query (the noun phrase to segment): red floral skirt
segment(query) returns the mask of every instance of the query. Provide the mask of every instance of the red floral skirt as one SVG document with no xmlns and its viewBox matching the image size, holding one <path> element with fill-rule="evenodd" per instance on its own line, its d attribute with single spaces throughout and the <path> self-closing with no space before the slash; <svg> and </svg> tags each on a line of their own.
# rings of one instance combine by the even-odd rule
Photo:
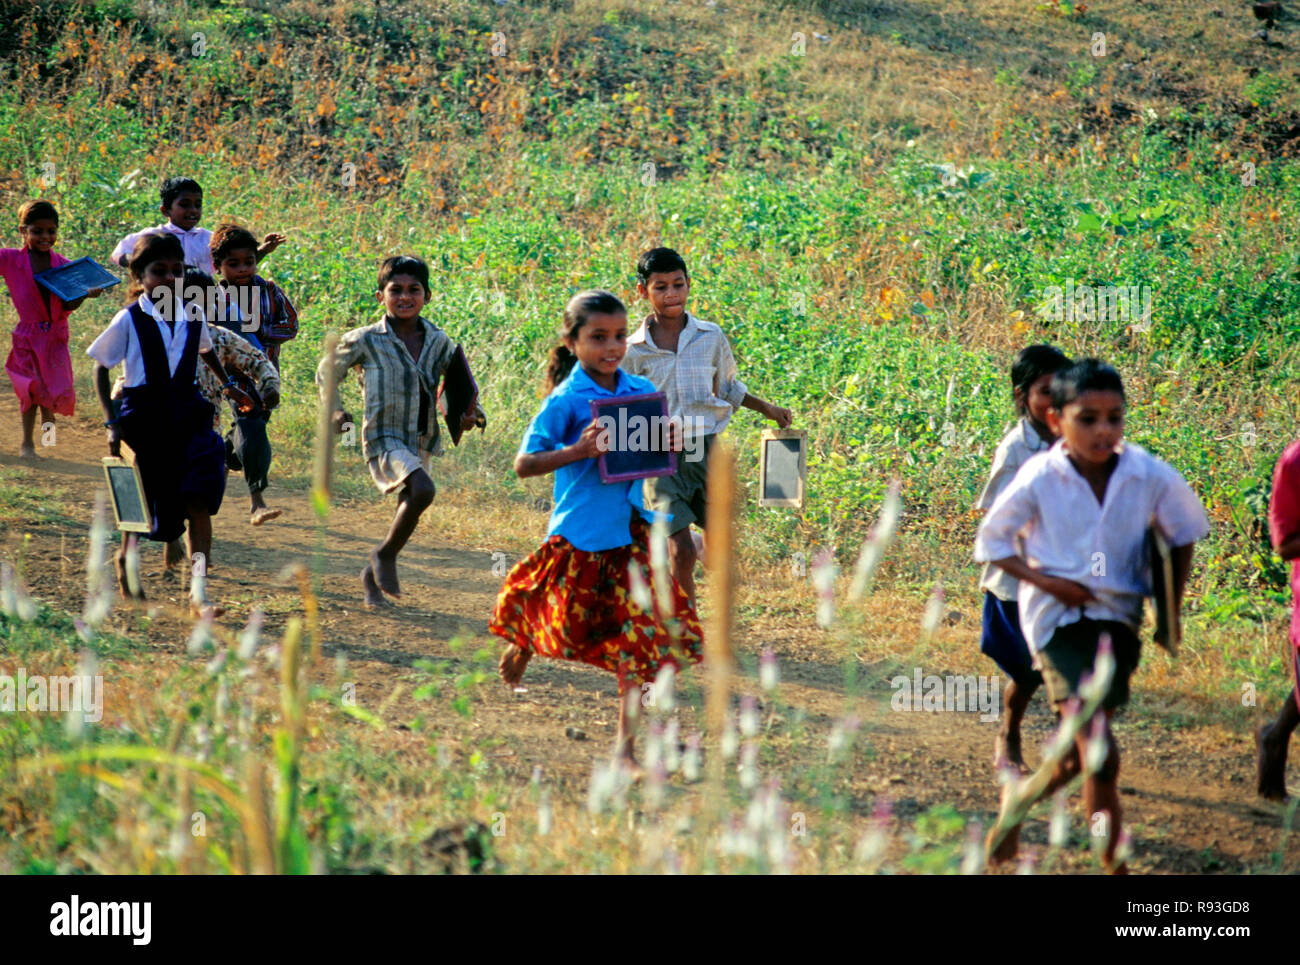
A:
<svg viewBox="0 0 1300 965">
<path fill-rule="evenodd" d="M 580 551 L 561 535 L 552 536 L 532 555 L 516 564 L 507 576 L 488 629 L 513 645 L 542 656 L 588 663 L 618 675 L 621 688 L 632 682 L 652 682 L 662 664 L 698 663 L 702 657 L 702 629 L 684 591 L 673 581 L 673 617 L 666 626 L 655 612 L 643 610 L 632 598 L 630 566 L 639 566 L 646 584 L 652 584 L 646 526 L 637 520 L 632 525 L 633 542 L 626 546 L 599 552 Z"/>
</svg>

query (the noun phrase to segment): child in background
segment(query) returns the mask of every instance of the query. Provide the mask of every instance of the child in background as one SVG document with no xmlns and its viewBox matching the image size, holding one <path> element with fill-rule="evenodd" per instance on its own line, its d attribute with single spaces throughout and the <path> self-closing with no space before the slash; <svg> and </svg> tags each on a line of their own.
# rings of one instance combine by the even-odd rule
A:
<svg viewBox="0 0 1300 965">
<path fill-rule="evenodd" d="M 256 272 L 261 253 L 255 236 L 245 228 L 234 224 L 222 224 L 212 236 L 211 249 L 212 260 L 228 295 L 227 304 L 244 306 L 239 315 L 255 313 L 254 318 L 226 321 L 223 325 L 239 332 L 265 354 L 278 371 L 281 345 L 298 335 L 298 319 L 293 305 L 278 286 Z"/>
<path fill-rule="evenodd" d="M 626 350 L 627 318 L 620 299 L 607 291 L 584 291 L 572 297 L 566 307 L 563 343 L 552 351 L 547 381 L 550 392 L 526 433 L 513 467 L 520 478 L 555 472 L 554 504 L 545 544 L 508 573 L 488 629 L 509 644 L 500 661 L 500 674 L 509 687 L 518 683 L 532 654 L 588 663 L 617 674 L 620 699 L 617 745 L 620 757 L 633 761 L 633 739 L 627 723 L 626 693 L 638 683 L 653 681 L 661 664 L 677 665 L 674 651 L 697 663 L 702 655 L 702 631 L 691 603 L 679 585 L 673 584 L 674 627 L 664 627 L 652 605 L 647 612 L 632 602 L 630 567 L 637 566 L 651 585 L 646 525 L 642 518 L 641 481 L 602 484 L 598 468 L 601 427 L 591 416 L 589 400 L 653 392 L 653 384 L 618 368 Z"/>
<path fill-rule="evenodd" d="M 202 312 L 175 299 L 175 281 L 182 276 L 184 253 L 179 240 L 169 235 L 147 234 L 138 241 L 129 261 L 135 299 L 119 313 L 86 351 L 96 362 L 94 369 L 98 395 L 105 415 L 110 455 L 119 456 L 122 440 L 132 448 L 148 501 L 152 525 L 149 539 L 167 543 L 179 538 L 188 523 L 193 566 L 203 573 L 211 550 L 211 516 L 219 509 L 225 485 L 224 445 L 213 429 L 213 409 L 194 385 L 199 356 L 222 384 L 222 395 L 245 411 L 254 403 L 225 372 L 213 348 Z M 110 392 L 109 369 L 122 363 L 125 379 L 122 403 L 116 414 Z M 128 548 L 135 545 L 138 534 L 127 532 L 116 562 L 122 592 L 130 594 L 125 562 Z M 193 616 L 215 616 L 221 612 L 197 594 L 190 603 Z"/>
<path fill-rule="evenodd" d="M 58 212 L 48 200 L 27 201 L 18 210 L 21 249 L 0 248 L 0 276 L 4 279 L 19 319 L 12 336 L 12 347 L 4 366 L 20 402 L 22 417 L 21 459 L 35 459 L 34 430 L 38 410 L 43 424 L 52 424 L 56 413 L 71 416 L 75 409 L 75 394 L 69 346 L 68 314 L 82 304 L 84 298 L 65 303 L 34 280 L 37 273 L 69 263 L 69 259 L 52 250 L 58 234 Z M 91 289 L 84 297 L 97 298 L 102 289 Z"/>
<path fill-rule="evenodd" d="M 1147 527 L 1155 525 L 1172 547 L 1175 596 L 1179 606 L 1190 569 L 1194 542 L 1208 534 L 1208 521 L 1199 500 L 1176 470 L 1132 443 L 1123 443 L 1125 396 L 1118 372 L 1095 359 L 1085 359 L 1054 375 L 1047 418 L 1050 433 L 1061 438 L 1048 452 L 1029 460 L 995 502 L 978 530 L 975 560 L 994 563 L 1020 581 L 1019 602 L 1024 637 L 1037 657 L 1050 700 L 1060 714 L 1068 700 L 1079 695 L 1080 679 L 1094 667 L 1102 635 L 1110 637 L 1116 667 L 1097 717 L 1086 723 L 1045 794 L 1067 784 L 1078 772 L 1095 725 L 1103 731 L 1108 753 L 1103 764 L 1084 781 L 1084 802 L 1091 823 L 1102 815 L 1107 833 L 1102 857 L 1107 871 L 1124 874 L 1127 869 L 1115 859 L 1122 819 L 1118 790 L 1119 754 L 1108 724 L 1113 711 L 1128 701 L 1129 681 L 1139 662 L 1143 600 L 1152 592 L 1145 551 Z M 1010 860 L 1018 848 L 1018 829 L 1013 829 L 991 857 L 995 861 Z"/>
<path fill-rule="evenodd" d="M 316 376 L 319 387 L 332 365 L 337 385 L 354 366 L 361 371 L 364 404 L 363 451 L 373 481 L 384 494 L 398 492 L 398 509 L 386 539 L 373 550 L 360 575 L 367 607 L 386 606 L 383 593 L 400 596 L 395 559 L 412 535 L 422 513 L 431 505 L 436 490 L 429 474 L 430 456 L 443 454 L 436 405 L 438 384 L 456 348 L 446 334 L 419 314 L 430 296 L 428 265 L 416 257 L 398 256 L 385 259 L 379 270 L 377 298 L 385 307 L 385 318 L 375 324 L 351 330 L 340 339 L 334 355 L 322 358 Z M 353 422 L 351 415 L 341 408 L 337 393 L 330 401 L 336 431 L 343 433 Z M 476 413 L 467 413 L 461 423 L 466 430 L 476 424 Z"/>
<path fill-rule="evenodd" d="M 685 309 L 691 285 L 684 260 L 672 249 L 660 247 L 645 252 L 637 262 L 638 294 L 651 303 L 652 312 L 628 340 L 623 370 L 648 379 L 666 395 L 670 418 L 682 421 L 686 435 L 686 457 L 678 459 L 676 474 L 648 479 L 644 487 L 648 507 L 671 515 L 669 549 L 675 578 L 695 604 L 694 569 L 698 553 L 690 528 L 692 522 L 703 528 L 706 522 L 706 484 L 708 461 L 716 436 L 724 430 L 734 411 L 742 406 L 758 412 L 784 429 L 792 423 L 791 412 L 751 394 L 738 379 L 735 361 L 727 338 L 718 325 L 696 318 Z"/>
<path fill-rule="evenodd" d="M 203 190 L 196 180 L 184 177 L 172 177 L 165 180 L 160 188 L 161 210 L 167 219 L 163 224 L 130 234 L 121 239 L 110 256 L 113 263 L 126 267 L 140 237 L 147 233 L 164 233 L 176 237 L 183 247 L 185 267 L 197 269 L 211 275 L 214 271 L 210 250 L 211 232 L 197 226 L 202 215 Z M 259 257 L 268 254 L 286 240 L 282 234 L 268 234 L 257 250 Z"/>
<path fill-rule="evenodd" d="M 1284 702 L 1275 721 L 1261 726 L 1256 732 L 1257 752 L 1257 791 L 1265 799 L 1286 801 L 1285 771 L 1289 738 L 1300 722 L 1300 440 L 1285 449 L 1275 468 L 1269 507 L 1269 526 L 1272 545 L 1281 558 L 1290 563 L 1293 600 L 1289 636 L 1291 647 L 1290 661 L 1293 672 L 1293 689 L 1289 699 Z"/>
<path fill-rule="evenodd" d="M 254 402 L 253 408 L 245 413 L 232 405 L 230 411 L 233 427 L 225 437 L 227 469 L 243 472 L 250 495 L 250 523 L 256 527 L 280 516 L 283 511 L 266 506 L 263 495 L 267 486 L 272 453 L 266 429 L 269 416 L 280 400 L 280 376 L 268 358 L 249 341 L 225 327 L 209 324 L 208 331 L 215 352 L 227 374 Z M 221 435 L 222 386 L 210 369 L 205 366 L 197 370 L 200 392 L 214 408 L 213 430 Z M 211 277 L 195 270 L 186 270 L 183 287 L 187 293 L 195 289 L 209 292 L 218 287 Z M 185 557 L 178 541 L 168 546 L 165 563 L 169 567 Z M 125 384 L 124 377 L 119 377 L 113 386 L 113 399 L 120 398 Z M 202 297 L 198 304 L 208 304 L 208 298 Z"/>
<path fill-rule="evenodd" d="M 1019 586 L 1014 577 L 990 562 L 984 566 L 980 586 L 985 592 L 980 650 L 993 659 L 1009 678 L 1004 694 L 1005 715 L 995 743 L 994 767 L 997 772 L 1009 767 L 1025 773 L 1020 726 L 1030 700 L 1042 682 L 1042 675 L 1034 668 L 1029 649 L 1021 631 L 1017 599 Z M 1051 345 L 1030 345 L 1018 353 L 1011 370 L 1014 403 L 1020 420 L 998 444 L 989 478 L 975 505 L 986 512 L 1028 459 L 1038 452 L 1046 451 L 1055 440 L 1046 420 L 1051 401 L 1050 386 L 1055 373 L 1071 366 L 1070 360 Z"/>
</svg>

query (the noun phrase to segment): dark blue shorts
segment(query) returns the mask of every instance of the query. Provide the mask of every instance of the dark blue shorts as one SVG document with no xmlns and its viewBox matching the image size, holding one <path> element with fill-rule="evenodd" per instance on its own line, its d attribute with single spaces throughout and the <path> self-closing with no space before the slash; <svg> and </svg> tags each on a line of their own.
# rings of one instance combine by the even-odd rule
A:
<svg viewBox="0 0 1300 965">
<path fill-rule="evenodd" d="M 1042 675 L 1033 668 L 1029 647 L 1021 631 L 1017 602 L 1001 600 L 991 592 L 986 591 L 982 619 L 981 652 L 992 658 L 999 667 L 1019 686 L 1039 686 L 1042 682 Z"/>
</svg>

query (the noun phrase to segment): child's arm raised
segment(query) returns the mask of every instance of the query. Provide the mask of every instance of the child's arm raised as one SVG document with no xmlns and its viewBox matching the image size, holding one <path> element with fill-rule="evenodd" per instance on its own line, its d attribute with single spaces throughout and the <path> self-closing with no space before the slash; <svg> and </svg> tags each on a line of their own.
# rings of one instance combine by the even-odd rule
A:
<svg viewBox="0 0 1300 965">
<path fill-rule="evenodd" d="M 514 469 L 519 479 L 548 474 L 566 465 L 585 459 L 597 457 L 606 449 L 606 430 L 594 419 L 583 431 L 580 437 L 574 444 L 558 449 L 539 452 L 519 453 L 514 460 Z"/>
<path fill-rule="evenodd" d="M 275 232 L 267 234 L 257 250 L 257 256 L 259 260 L 272 252 L 287 240 L 283 233 Z"/>
</svg>

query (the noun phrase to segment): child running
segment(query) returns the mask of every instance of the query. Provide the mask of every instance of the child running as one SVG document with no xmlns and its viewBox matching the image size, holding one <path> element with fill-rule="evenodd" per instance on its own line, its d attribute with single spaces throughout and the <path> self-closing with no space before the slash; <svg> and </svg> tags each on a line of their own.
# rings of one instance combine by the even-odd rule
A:
<svg viewBox="0 0 1300 965">
<path fill-rule="evenodd" d="M 1047 421 L 1050 432 L 1061 439 L 1049 450 L 1030 459 L 992 505 L 976 537 L 975 560 L 994 563 L 1018 580 L 1023 635 L 1038 661 L 1050 699 L 1059 714 L 1079 691 L 1081 678 L 1093 668 L 1102 635 L 1110 637 L 1116 666 L 1112 681 L 1098 713 L 1109 753 L 1099 769 L 1085 778 L 1084 803 L 1091 820 L 1103 813 L 1107 833 L 1102 859 L 1108 873 L 1127 873 L 1115 860 L 1122 819 L 1118 790 L 1119 753 L 1109 726 L 1110 716 L 1129 698 L 1129 681 L 1139 662 L 1143 599 L 1152 592 L 1145 557 L 1147 527 L 1156 526 L 1172 546 L 1175 595 L 1180 607 L 1195 542 L 1208 534 L 1208 521 L 1199 500 L 1176 470 L 1132 443 L 1122 443 L 1126 402 L 1119 373 L 1096 359 L 1085 359 L 1054 375 Z M 1045 793 L 1063 786 L 1078 773 L 1095 720 L 1087 722 Z M 995 862 L 1012 859 L 1018 847 L 1018 829 L 1013 829 L 991 856 Z"/>
<path fill-rule="evenodd" d="M 133 282 L 131 294 L 139 297 L 118 313 L 86 351 L 96 362 L 94 369 L 97 393 L 105 415 L 110 455 L 119 456 L 122 440 L 132 447 L 151 513 L 150 540 L 168 543 L 180 537 L 188 524 L 192 564 L 203 573 L 211 551 L 211 517 L 220 508 L 225 484 L 224 444 L 213 428 L 214 408 L 201 395 L 195 383 L 199 356 L 221 382 L 223 396 L 245 411 L 254 403 L 225 372 L 214 350 L 202 312 L 177 297 L 176 283 L 183 275 L 184 254 L 180 241 L 172 235 L 146 234 L 137 243 L 128 264 Z M 116 562 L 119 581 L 124 594 L 131 594 L 126 571 L 126 553 L 139 537 L 127 532 Z M 122 402 L 116 415 L 110 393 L 109 370 L 122 363 L 125 378 Z M 191 597 L 191 614 L 197 617 L 221 614 L 204 597 Z"/>
<path fill-rule="evenodd" d="M 164 233 L 176 237 L 183 247 L 185 267 L 197 269 L 209 275 L 215 274 L 210 250 L 212 234 L 198 225 L 202 215 L 203 189 L 196 180 L 185 177 L 172 177 L 165 180 L 160 187 L 161 211 L 168 219 L 160 225 L 127 235 L 118 242 L 111 255 L 112 263 L 126 267 L 140 237 L 148 233 Z M 259 257 L 269 254 L 285 240 L 284 234 L 270 233 L 257 249 Z"/>
<path fill-rule="evenodd" d="M 610 292 L 595 290 L 575 294 L 565 306 L 563 340 L 551 353 L 546 384 L 550 392 L 526 433 L 513 467 L 520 478 L 556 473 L 547 542 L 508 573 L 488 629 L 509 643 L 500 661 L 500 674 L 508 686 L 516 686 L 533 654 L 588 663 L 617 674 L 620 701 L 616 745 L 619 756 L 633 763 L 633 738 L 627 722 L 626 692 L 638 683 L 653 681 L 662 664 L 678 665 L 677 653 L 696 663 L 702 656 L 702 632 L 692 605 L 678 583 L 673 585 L 673 620 L 668 628 L 657 618 L 654 605 L 647 612 L 632 601 L 630 568 L 636 566 L 650 584 L 648 529 L 642 517 L 641 481 L 602 484 L 598 468 L 602 428 L 591 416 L 589 400 L 656 391 L 650 382 L 619 369 L 627 344 L 627 315 L 622 302 Z"/>
<path fill-rule="evenodd" d="M 1042 675 L 1034 668 L 1029 648 L 1021 631 L 1017 598 L 1019 582 L 999 566 L 989 563 L 984 566 L 980 586 L 985 593 L 980 647 L 1010 678 L 1004 693 L 1004 719 L 995 742 L 994 767 L 999 772 L 1008 767 L 1026 773 L 1022 752 L 1021 722 L 1032 696 L 1042 682 Z M 1051 345 L 1031 345 L 1019 352 L 1010 370 L 1014 402 L 1020 420 L 998 444 L 989 478 L 975 505 L 986 512 L 1031 456 L 1048 448 L 1056 440 L 1047 423 L 1047 411 L 1051 404 L 1050 386 L 1055 373 L 1071 366 L 1070 360 Z"/>
<path fill-rule="evenodd" d="M 1257 791 L 1265 799 L 1283 801 L 1287 799 L 1285 772 L 1289 740 L 1300 721 L 1300 440 L 1285 449 L 1275 468 L 1269 507 L 1269 527 L 1273 548 L 1283 560 L 1290 563 L 1293 600 L 1289 636 L 1291 647 L 1290 661 L 1293 672 L 1293 689 L 1289 699 L 1284 702 L 1274 722 L 1260 726 L 1256 733 L 1257 749 Z"/>
<path fill-rule="evenodd" d="M 299 324 L 295 308 L 279 287 L 258 273 L 257 269 L 262 253 L 256 238 L 248 229 L 234 224 L 222 224 L 212 236 L 211 245 L 212 260 L 228 296 L 226 303 L 240 307 L 238 323 L 232 318 L 224 326 L 238 331 L 270 360 L 278 373 L 281 345 L 297 336 Z"/>
<path fill-rule="evenodd" d="M 377 323 L 349 331 L 339 341 L 334 355 L 322 358 L 315 378 L 322 387 L 331 365 L 337 385 L 353 367 L 361 370 L 364 410 L 363 451 L 373 481 L 383 494 L 398 492 L 398 510 L 385 540 L 373 549 L 360 575 L 367 607 L 387 606 L 384 595 L 401 596 L 395 560 L 435 497 L 435 487 L 429 473 L 430 457 L 443 452 L 435 405 L 439 382 L 456 347 L 447 335 L 419 314 L 430 296 L 428 265 L 411 255 L 386 258 L 379 270 L 377 298 L 385 308 L 385 318 Z M 352 416 L 340 407 L 337 391 L 330 403 L 337 432 L 344 433 L 353 423 Z M 477 424 L 483 410 L 463 416 L 462 425 L 466 430 Z"/>
<path fill-rule="evenodd" d="M 69 346 L 68 315 L 87 298 L 98 298 L 103 289 L 91 289 L 84 297 L 65 303 L 35 281 L 35 274 L 69 263 L 69 259 L 52 250 L 57 240 L 59 218 L 55 206 L 46 200 L 31 200 L 19 207 L 18 218 L 22 248 L 0 248 L 0 276 L 4 279 L 19 319 L 12 335 L 12 347 L 4 366 L 20 402 L 22 425 L 21 459 L 35 459 L 34 431 L 38 410 L 44 425 L 53 423 L 55 414 L 72 416 L 75 408 L 75 394 Z"/>
<path fill-rule="evenodd" d="M 208 330 L 214 350 L 228 376 L 253 400 L 254 406 L 246 413 L 231 404 L 232 429 L 224 436 L 227 469 L 242 472 L 250 494 L 250 524 L 257 526 L 279 517 L 283 511 L 267 506 L 264 498 L 272 457 L 266 426 L 272 411 L 280 402 L 280 376 L 268 358 L 247 339 L 225 327 L 209 323 Z M 221 435 L 222 386 L 211 369 L 205 366 L 198 370 L 199 388 L 204 397 L 214 408 L 213 430 Z M 218 287 L 210 276 L 191 268 L 184 275 L 186 296 L 197 289 L 207 294 Z M 170 568 L 185 557 L 178 541 L 167 546 L 165 565 Z M 126 380 L 120 376 L 115 383 L 112 395 L 116 401 L 122 394 Z M 210 304 L 206 294 L 198 304 Z"/>
<path fill-rule="evenodd" d="M 699 553 L 690 529 L 692 522 L 703 528 L 706 522 L 706 483 L 708 462 L 717 435 L 724 430 L 735 410 L 743 406 L 758 412 L 784 429 L 791 425 L 791 412 L 751 394 L 737 376 L 737 367 L 728 340 L 718 325 L 699 319 L 685 309 L 691 285 L 684 260 L 672 249 L 661 247 L 643 253 L 637 262 L 638 294 L 649 301 L 652 311 L 628 341 L 623 367 L 628 373 L 647 378 L 667 397 L 670 418 L 681 421 L 685 430 L 684 453 L 673 475 L 648 479 L 644 488 L 648 507 L 671 516 L 669 549 L 675 578 L 695 605 L 694 567 Z"/>
</svg>

